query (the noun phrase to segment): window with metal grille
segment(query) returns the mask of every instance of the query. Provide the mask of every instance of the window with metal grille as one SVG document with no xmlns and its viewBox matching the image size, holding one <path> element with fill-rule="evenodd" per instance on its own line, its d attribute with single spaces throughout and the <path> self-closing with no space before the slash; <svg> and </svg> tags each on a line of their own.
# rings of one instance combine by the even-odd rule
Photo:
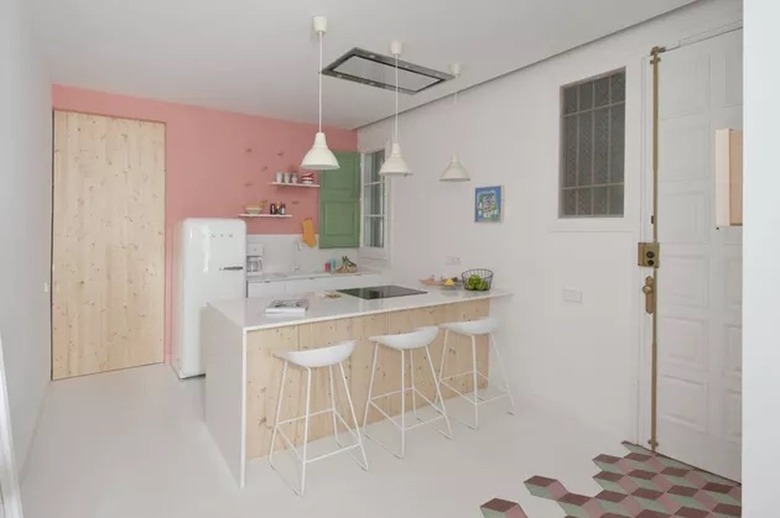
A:
<svg viewBox="0 0 780 518">
<path fill-rule="evenodd" d="M 376 248 L 380 249 L 385 247 L 386 215 L 386 187 L 384 179 L 379 173 L 385 154 L 384 150 L 363 154 L 363 176 L 362 180 L 363 198 L 363 210 L 362 243 L 363 247 Z"/>
<path fill-rule="evenodd" d="M 561 168 L 559 213 L 561 217 L 621 217 L 624 213 L 625 98 L 625 71 L 621 70 L 562 87 L 561 92 L 562 105 L 561 114 Z"/>
</svg>

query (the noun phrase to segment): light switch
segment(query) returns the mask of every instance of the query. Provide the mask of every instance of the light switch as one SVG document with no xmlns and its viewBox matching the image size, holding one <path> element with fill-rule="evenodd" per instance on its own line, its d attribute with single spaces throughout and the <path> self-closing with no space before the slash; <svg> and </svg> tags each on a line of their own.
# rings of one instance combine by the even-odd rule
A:
<svg viewBox="0 0 780 518">
<path fill-rule="evenodd" d="M 563 300 L 567 302 L 581 304 L 582 302 L 582 293 L 580 290 L 572 288 L 563 288 Z"/>
</svg>

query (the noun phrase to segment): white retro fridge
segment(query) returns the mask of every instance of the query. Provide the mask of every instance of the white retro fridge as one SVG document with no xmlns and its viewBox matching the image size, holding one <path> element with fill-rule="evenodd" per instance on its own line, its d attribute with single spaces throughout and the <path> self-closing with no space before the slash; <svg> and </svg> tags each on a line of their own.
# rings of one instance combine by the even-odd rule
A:
<svg viewBox="0 0 780 518">
<path fill-rule="evenodd" d="M 230 219 L 187 218 L 180 223 L 175 236 L 173 265 L 174 271 L 172 341 L 172 365 L 180 379 L 205 374 L 205 367 L 202 357 L 199 338 L 201 310 L 208 302 L 246 297 L 246 225 L 242 220 Z"/>
</svg>

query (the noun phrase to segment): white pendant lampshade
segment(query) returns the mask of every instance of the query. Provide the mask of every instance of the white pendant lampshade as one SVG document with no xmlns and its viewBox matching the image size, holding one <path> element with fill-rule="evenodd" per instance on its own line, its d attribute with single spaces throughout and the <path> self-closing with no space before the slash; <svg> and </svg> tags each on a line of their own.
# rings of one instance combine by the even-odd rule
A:
<svg viewBox="0 0 780 518">
<path fill-rule="evenodd" d="M 449 165 L 447 167 L 443 172 L 440 178 L 440 181 L 445 182 L 459 182 L 470 181 L 470 176 L 467 170 L 460 161 L 458 155 L 454 154 Z M 455 63 L 450 66 L 451 74 L 457 78 L 460 74 L 460 63 Z M 454 95 L 454 110 L 457 114 L 458 92 L 456 91 Z M 457 123 L 454 125 L 456 128 L 460 127 Z"/>
<path fill-rule="evenodd" d="M 458 155 L 453 155 L 450 163 L 440 177 L 440 181 L 455 182 L 466 181 L 470 181 L 470 177 L 467 170 L 460 161 Z"/>
<path fill-rule="evenodd" d="M 410 176 L 412 173 L 408 165 L 403 158 L 401 154 L 400 145 L 396 142 L 392 144 L 391 153 L 382 165 L 379 172 L 380 175 L 387 175 Z"/>
<path fill-rule="evenodd" d="M 339 169 L 339 164 L 334 154 L 330 150 L 327 145 L 325 134 L 322 132 L 317 132 L 315 138 L 313 147 L 308 151 L 303 160 L 301 167 L 303 168 L 317 170 L 332 170 Z"/>
<path fill-rule="evenodd" d="M 400 41 L 394 40 L 390 46 L 391 53 L 395 59 L 395 108 L 394 137 L 392 143 L 390 156 L 386 158 L 380 169 L 379 174 L 382 176 L 411 176 L 412 172 L 402 156 L 400 146 L 398 142 L 398 125 L 399 105 L 398 101 L 399 91 L 398 66 L 398 62 L 402 49 L 402 45 Z"/>
<path fill-rule="evenodd" d="M 322 16 L 315 16 L 313 19 L 313 26 L 314 30 L 319 36 L 319 54 L 318 83 L 319 103 L 318 132 L 316 133 L 313 146 L 305 156 L 301 164 L 301 168 L 322 171 L 339 169 L 339 163 L 335 156 L 328 148 L 325 135 L 322 131 L 322 76 L 321 72 L 323 65 L 323 39 L 324 35 L 327 30 L 327 19 Z"/>
</svg>

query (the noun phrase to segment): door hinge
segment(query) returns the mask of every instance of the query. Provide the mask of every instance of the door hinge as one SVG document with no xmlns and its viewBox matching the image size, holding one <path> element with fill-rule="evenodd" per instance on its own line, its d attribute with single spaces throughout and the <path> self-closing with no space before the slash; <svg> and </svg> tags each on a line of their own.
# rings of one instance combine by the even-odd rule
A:
<svg viewBox="0 0 780 518">
<path fill-rule="evenodd" d="M 647 267 L 658 268 L 660 263 L 660 244 L 657 242 L 638 242 L 638 265 L 642 267 Z"/>
</svg>

